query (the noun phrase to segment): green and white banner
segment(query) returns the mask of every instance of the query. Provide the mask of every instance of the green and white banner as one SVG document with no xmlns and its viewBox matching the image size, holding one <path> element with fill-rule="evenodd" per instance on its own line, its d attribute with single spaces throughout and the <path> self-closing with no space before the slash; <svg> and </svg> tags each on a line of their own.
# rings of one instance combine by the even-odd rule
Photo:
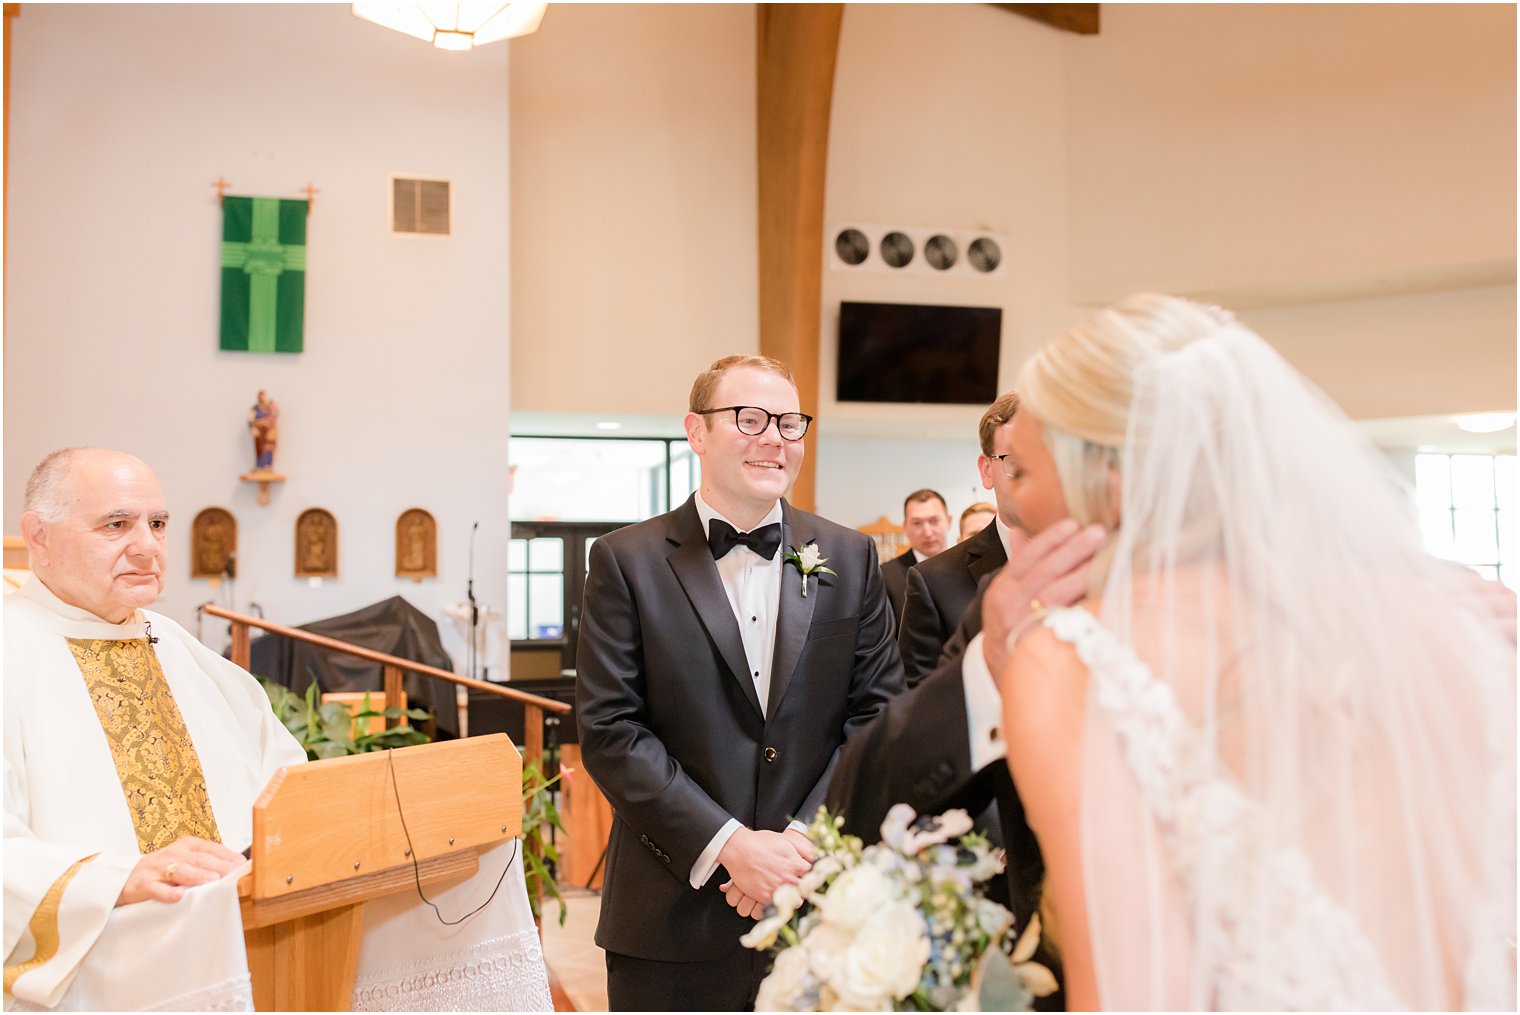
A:
<svg viewBox="0 0 1520 1015">
<path fill-rule="evenodd" d="M 223 200 L 224 224 L 221 258 L 221 302 L 220 349 L 228 350 L 301 353 L 303 347 L 306 252 L 307 200 L 224 196 Z"/>
</svg>

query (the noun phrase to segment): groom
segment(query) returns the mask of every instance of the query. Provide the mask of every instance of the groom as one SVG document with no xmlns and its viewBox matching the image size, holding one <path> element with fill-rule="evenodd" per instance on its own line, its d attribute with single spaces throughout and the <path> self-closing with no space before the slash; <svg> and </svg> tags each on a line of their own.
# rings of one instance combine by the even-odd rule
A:
<svg viewBox="0 0 1520 1015">
<path fill-rule="evenodd" d="M 606 951 L 611 1010 L 738 1010 L 751 1008 L 768 959 L 738 943 L 778 887 L 806 873 L 814 854 L 802 828 L 821 802 L 842 743 L 901 689 L 902 674 L 873 545 L 867 536 L 792 507 L 782 499 L 801 466 L 808 423 L 788 367 L 767 357 L 731 356 L 717 360 L 693 385 L 684 429 L 702 468 L 700 492 L 672 512 L 603 536 L 592 546 L 578 650 L 578 717 L 584 764 L 615 810 L 596 943 Z M 814 542 L 832 573 L 804 573 L 792 553 Z"/>
</svg>

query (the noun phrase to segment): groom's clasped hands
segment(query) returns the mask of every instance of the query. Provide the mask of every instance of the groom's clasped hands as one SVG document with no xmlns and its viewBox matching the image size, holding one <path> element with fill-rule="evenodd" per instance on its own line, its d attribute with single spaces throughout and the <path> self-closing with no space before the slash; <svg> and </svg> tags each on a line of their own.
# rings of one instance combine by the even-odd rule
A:
<svg viewBox="0 0 1520 1015">
<path fill-rule="evenodd" d="M 775 890 L 784 884 L 794 884 L 809 870 L 816 855 L 813 845 L 806 835 L 793 828 L 778 832 L 738 828 L 719 853 L 718 862 L 730 873 L 730 880 L 721 886 L 727 901 L 742 916 L 758 920 L 771 902 Z"/>
</svg>

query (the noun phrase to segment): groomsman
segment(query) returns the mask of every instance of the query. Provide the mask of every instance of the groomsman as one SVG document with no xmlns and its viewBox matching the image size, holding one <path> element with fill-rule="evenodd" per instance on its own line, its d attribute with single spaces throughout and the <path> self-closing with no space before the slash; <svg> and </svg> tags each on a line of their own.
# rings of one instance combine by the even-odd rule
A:
<svg viewBox="0 0 1520 1015">
<path fill-rule="evenodd" d="M 909 542 L 909 550 L 881 565 L 882 575 L 894 621 L 901 617 L 908 571 L 917 564 L 923 562 L 944 551 L 947 544 L 950 520 L 947 506 L 942 496 L 932 489 L 922 489 L 909 494 L 903 505 L 905 533 Z"/>
<path fill-rule="evenodd" d="M 603 536 L 592 547 L 578 651 L 578 719 L 585 766 L 615 811 L 596 942 L 607 952 L 609 1006 L 614 1010 L 737 1010 L 751 1007 L 769 959 L 738 942 L 781 884 L 797 881 L 814 857 L 803 828 L 821 802 L 842 744 L 903 687 L 873 543 L 867 536 L 793 507 L 782 498 L 801 467 L 808 424 L 788 367 L 770 358 L 730 356 L 716 361 L 693 385 L 684 429 L 702 464 L 700 490 L 675 511 Z"/>
<path fill-rule="evenodd" d="M 914 687 L 936 667 L 947 641 L 955 631 L 985 576 L 992 574 L 1006 562 L 1015 532 L 1023 539 L 1013 506 L 1012 479 L 1005 466 L 1012 421 L 1019 400 L 1013 391 L 1001 395 L 983 414 L 978 427 L 980 450 L 977 463 L 983 487 L 993 491 L 997 509 L 994 521 L 970 538 L 908 570 L 898 640 L 907 687 Z"/>
<path fill-rule="evenodd" d="M 893 803 L 907 803 L 921 814 L 935 814 L 960 806 L 975 815 L 996 799 L 1007 856 L 1006 878 L 1009 904 L 1021 929 L 1038 910 L 1044 867 L 1038 843 L 1027 822 L 1007 765 L 998 684 L 1009 655 L 1008 638 L 1026 622 L 1034 601 L 1050 606 L 1070 605 L 1085 595 L 1092 556 L 1105 536 L 1097 525 L 1082 529 L 1068 519 L 1027 540 L 1019 540 L 1007 564 L 974 602 L 952 640 L 965 649 L 947 657 L 920 685 L 896 698 L 844 749 L 827 794 L 828 806 L 845 817 L 844 830 L 871 843 L 879 840 L 880 823 Z M 1059 1010 L 1063 999 L 1058 995 L 1037 1001 L 1038 1010 Z M 1038 958 L 1059 975 L 1057 956 L 1043 949 Z"/>
</svg>

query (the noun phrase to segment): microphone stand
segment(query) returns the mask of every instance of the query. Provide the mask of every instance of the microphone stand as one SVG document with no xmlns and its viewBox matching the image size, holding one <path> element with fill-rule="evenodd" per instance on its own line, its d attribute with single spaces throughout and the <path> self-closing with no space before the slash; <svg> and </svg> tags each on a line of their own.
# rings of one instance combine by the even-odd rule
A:
<svg viewBox="0 0 1520 1015">
<path fill-rule="evenodd" d="M 470 632 L 467 668 L 471 679 L 478 679 L 477 674 L 476 642 L 479 617 L 479 608 L 473 592 L 473 568 L 475 535 L 479 525 L 477 520 L 472 527 L 469 551 L 469 573 L 467 587 L 467 598 L 470 604 Z"/>
</svg>

